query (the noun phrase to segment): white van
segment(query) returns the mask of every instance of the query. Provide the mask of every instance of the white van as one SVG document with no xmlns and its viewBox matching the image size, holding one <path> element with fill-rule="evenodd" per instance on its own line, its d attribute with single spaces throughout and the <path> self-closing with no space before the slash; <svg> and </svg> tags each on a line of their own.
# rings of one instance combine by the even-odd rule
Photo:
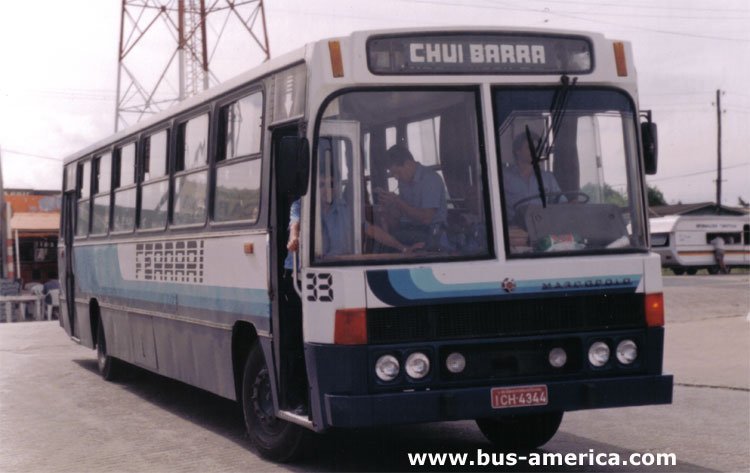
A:
<svg viewBox="0 0 750 473">
<path fill-rule="evenodd" d="M 750 267 L 750 216 L 715 216 L 697 215 L 695 216 L 667 216 L 650 219 L 651 243 L 652 249 L 661 256 L 662 267 L 670 268 L 677 276 L 686 273 L 691 275 L 704 268 L 711 274 L 717 274 L 719 270 L 711 241 L 719 235 L 725 242 L 725 265 L 730 270 L 735 267 Z"/>
</svg>

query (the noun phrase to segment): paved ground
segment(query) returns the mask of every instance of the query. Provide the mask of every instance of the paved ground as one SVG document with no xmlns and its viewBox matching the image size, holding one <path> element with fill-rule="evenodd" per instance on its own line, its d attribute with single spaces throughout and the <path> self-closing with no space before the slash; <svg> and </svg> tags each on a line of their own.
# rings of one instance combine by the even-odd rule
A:
<svg viewBox="0 0 750 473">
<path fill-rule="evenodd" d="M 68 340 L 56 321 L 0 324 L 0 472 L 95 472 L 311 471 L 385 471 L 408 470 L 407 452 L 466 452 L 474 455 L 478 449 L 491 449 L 472 422 L 447 423 L 352 432 L 337 432 L 315 439 L 305 460 L 296 465 L 275 465 L 261 460 L 246 445 L 240 411 L 236 404 L 184 385 L 136 369 L 125 379 L 116 383 L 103 382 L 96 371 L 95 353 Z M 559 432 L 544 448 L 543 452 L 614 452 L 627 455 L 633 452 L 675 452 L 679 462 L 676 467 L 650 469 L 654 471 L 750 471 L 750 286 L 747 275 L 665 277 L 665 294 L 667 314 L 666 371 L 675 374 L 674 404 L 670 405 L 567 413 Z M 633 467 L 557 467 L 551 471 L 640 471 Z M 410 468 L 429 472 L 436 468 Z"/>
</svg>

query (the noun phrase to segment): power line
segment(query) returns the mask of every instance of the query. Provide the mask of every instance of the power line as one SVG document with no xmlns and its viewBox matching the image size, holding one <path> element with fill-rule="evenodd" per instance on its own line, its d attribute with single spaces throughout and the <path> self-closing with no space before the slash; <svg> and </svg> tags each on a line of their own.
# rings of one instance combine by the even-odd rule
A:
<svg viewBox="0 0 750 473">
<path fill-rule="evenodd" d="M 650 182 L 670 180 L 699 175 L 706 174 L 714 173 L 717 171 L 713 168 L 712 170 L 702 171 L 680 175 L 666 177 L 656 178 L 650 178 L 646 179 Z M 730 166 L 723 166 L 722 170 L 734 169 L 739 167 L 750 166 L 750 163 L 744 163 Z"/>
<path fill-rule="evenodd" d="M 6 148 L 2 148 L 3 153 L 8 153 L 36 158 L 50 160 L 62 164 L 62 159 L 55 158 L 53 157 L 36 154 L 19 151 Z"/>
<path fill-rule="evenodd" d="M 710 39 L 723 41 L 742 42 L 750 42 L 750 39 L 697 34 L 693 33 L 686 33 L 674 31 L 628 25 L 615 22 L 597 19 L 587 18 L 563 12 L 558 12 L 547 9 L 531 8 L 524 8 L 511 4 L 496 2 L 495 5 L 503 5 L 502 7 L 486 5 L 446 2 L 442 2 L 434 0 L 400 0 L 406 3 L 417 3 L 428 4 L 452 7 L 470 7 L 484 9 L 506 11 L 518 11 L 530 13 L 537 13 L 575 19 L 588 22 L 593 22 L 599 24 L 608 24 L 622 28 L 671 35 L 704 39 Z"/>
</svg>

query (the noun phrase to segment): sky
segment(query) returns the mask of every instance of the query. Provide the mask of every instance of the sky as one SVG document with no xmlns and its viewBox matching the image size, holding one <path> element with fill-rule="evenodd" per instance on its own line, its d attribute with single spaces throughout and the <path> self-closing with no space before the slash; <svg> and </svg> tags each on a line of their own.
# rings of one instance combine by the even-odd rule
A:
<svg viewBox="0 0 750 473">
<path fill-rule="evenodd" d="M 638 76 L 641 109 L 651 109 L 659 130 L 659 171 L 646 181 L 661 190 L 668 203 L 690 203 L 716 200 L 717 126 L 716 92 L 720 90 L 722 134 L 722 204 L 736 206 L 740 197 L 750 202 L 750 151 L 747 144 L 750 128 L 750 0 L 298 0 L 264 0 L 270 50 L 273 57 L 319 39 L 345 35 L 358 30 L 428 26 L 510 26 L 590 31 L 632 42 Z M 5 188 L 60 189 L 63 158 L 113 133 L 115 120 L 121 0 L 38 0 L 33 2 L 0 0 L 0 156 Z M 260 63 L 259 49 L 242 39 L 251 49 L 239 56 L 231 35 L 222 37 L 214 54 L 214 73 L 222 81 Z M 136 75 L 153 71 L 171 53 L 144 46 L 133 68 Z"/>
</svg>

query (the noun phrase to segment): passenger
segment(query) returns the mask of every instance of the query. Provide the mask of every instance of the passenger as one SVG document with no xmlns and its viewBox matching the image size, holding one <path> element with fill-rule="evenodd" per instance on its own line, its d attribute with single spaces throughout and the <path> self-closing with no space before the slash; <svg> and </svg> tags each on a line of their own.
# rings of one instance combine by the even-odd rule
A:
<svg viewBox="0 0 750 473">
<path fill-rule="evenodd" d="M 385 157 L 385 164 L 389 175 L 395 177 L 398 182 L 398 194 L 375 188 L 378 201 L 385 209 L 388 224 L 387 228 L 398 240 L 411 244 L 420 243 L 443 247 L 448 243 L 445 234 L 447 219 L 447 195 L 444 181 L 437 172 L 418 163 L 408 149 L 402 145 L 395 145 L 388 150 Z"/>
<path fill-rule="evenodd" d="M 725 252 L 725 243 L 723 238 L 718 234 L 710 243 L 714 248 L 714 254 L 716 262 L 722 274 L 728 274 L 728 270 L 725 264 L 725 258 L 724 260 Z"/>
<path fill-rule="evenodd" d="M 321 233 L 323 256 L 333 256 L 353 254 L 353 225 L 351 207 L 345 199 L 339 197 L 333 181 L 329 176 L 321 175 L 318 180 L 322 231 Z M 407 253 L 420 249 L 424 246 L 422 243 L 404 244 L 399 241 L 380 227 L 364 222 L 364 229 L 365 235 L 388 247 L 403 253 Z M 289 270 L 293 270 L 293 258 L 292 253 L 299 249 L 300 207 L 300 201 L 296 200 L 292 205 L 290 212 L 289 238 L 287 248 L 289 252 L 284 267 Z"/>
</svg>

